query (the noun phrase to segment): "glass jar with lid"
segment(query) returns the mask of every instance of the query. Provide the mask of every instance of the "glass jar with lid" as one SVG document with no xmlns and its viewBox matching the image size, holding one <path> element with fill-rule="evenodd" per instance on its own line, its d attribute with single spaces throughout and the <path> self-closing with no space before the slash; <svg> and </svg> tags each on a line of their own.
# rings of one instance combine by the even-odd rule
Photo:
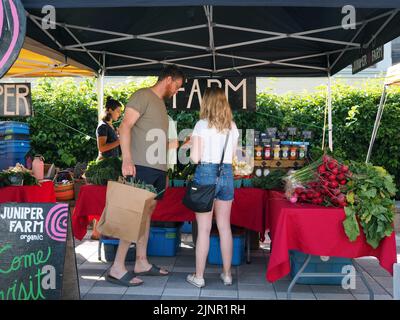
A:
<svg viewBox="0 0 400 320">
<path fill-rule="evenodd" d="M 286 146 L 282 146 L 282 159 L 287 160 L 289 157 L 289 147 L 285 145 Z"/>
<path fill-rule="evenodd" d="M 289 159 L 292 160 L 297 160 L 297 155 L 298 147 L 294 145 L 290 147 L 290 152 Z"/>
<path fill-rule="evenodd" d="M 262 160 L 263 149 L 262 146 L 258 145 L 259 146 L 255 146 L 254 159 L 257 160 Z"/>
<path fill-rule="evenodd" d="M 299 160 L 303 160 L 305 158 L 306 154 L 306 146 L 304 145 L 300 145 L 299 152 Z"/>
<path fill-rule="evenodd" d="M 271 155 L 271 145 L 266 145 L 264 148 L 264 160 L 270 160 L 272 158 Z"/>
<path fill-rule="evenodd" d="M 280 160 L 280 153 L 281 149 L 279 144 L 276 144 L 273 149 L 273 156 L 274 160 Z"/>
</svg>

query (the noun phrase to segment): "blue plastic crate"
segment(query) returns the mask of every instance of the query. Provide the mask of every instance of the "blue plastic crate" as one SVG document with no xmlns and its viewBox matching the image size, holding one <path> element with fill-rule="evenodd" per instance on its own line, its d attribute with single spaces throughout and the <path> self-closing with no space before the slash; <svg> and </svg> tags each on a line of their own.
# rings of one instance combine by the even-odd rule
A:
<svg viewBox="0 0 400 320">
<path fill-rule="evenodd" d="M 14 155 L 18 157 L 25 156 L 28 151 L 29 151 L 31 147 L 30 140 L 10 140 L 6 141 L 0 141 L 0 155 L 6 156 L 10 157 Z"/>
<path fill-rule="evenodd" d="M 28 135 L 30 134 L 29 125 L 28 123 L 19 122 L 13 121 L 4 121 L 0 122 L 0 136 L 8 135 L 13 134 L 19 134 Z"/>
<path fill-rule="evenodd" d="M 302 273 L 342 273 L 343 267 L 348 265 L 352 265 L 352 261 L 348 258 L 330 257 L 328 261 L 323 261 L 320 256 L 312 256 L 310 262 Z M 343 278 L 347 273 L 344 273 L 343 277 L 301 277 L 295 282 L 301 284 L 320 285 L 341 285 Z M 303 265 L 307 255 L 299 251 L 292 250 L 288 253 L 290 254 L 291 272 L 292 279 L 297 273 Z"/>
<path fill-rule="evenodd" d="M 21 134 L 8 134 L 6 135 L 0 136 L 0 141 L 20 140 L 30 140 L 30 136 L 29 135 Z"/>
<path fill-rule="evenodd" d="M 241 265 L 245 259 L 245 234 L 239 234 L 237 235 L 233 235 L 233 246 L 232 265 L 235 266 Z M 216 265 L 223 265 L 220 245 L 220 240 L 219 235 L 215 234 L 211 234 L 210 239 L 210 246 L 208 256 L 208 263 Z"/>
<path fill-rule="evenodd" d="M 13 167 L 18 163 L 22 164 L 22 165 L 26 166 L 26 160 L 24 156 L 20 157 L 5 157 L 1 155 L 0 156 L 0 170 L 4 170 L 10 168 L 8 167 Z"/>
<path fill-rule="evenodd" d="M 105 260 L 108 262 L 114 262 L 119 243 L 119 239 L 111 238 L 103 236 L 99 239 L 99 246 L 103 245 L 104 250 Z M 125 261 L 135 261 L 136 255 L 136 249 L 134 244 L 131 244 L 131 245 L 128 251 Z"/>
<path fill-rule="evenodd" d="M 149 242 L 148 240 L 147 252 L 148 256 L 175 256 L 178 249 L 180 245 L 180 235 L 179 228 L 176 227 L 174 228 L 150 227 Z"/>
<path fill-rule="evenodd" d="M 192 222 L 187 221 L 185 222 L 184 223 L 181 228 L 181 232 L 184 233 L 191 234 L 192 232 Z"/>
</svg>

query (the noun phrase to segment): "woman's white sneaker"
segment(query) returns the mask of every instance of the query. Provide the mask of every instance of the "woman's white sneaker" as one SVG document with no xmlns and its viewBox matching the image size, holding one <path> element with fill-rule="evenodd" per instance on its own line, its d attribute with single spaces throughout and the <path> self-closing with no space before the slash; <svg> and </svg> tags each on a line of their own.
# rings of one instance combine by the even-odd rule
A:
<svg viewBox="0 0 400 320">
<path fill-rule="evenodd" d="M 225 273 L 221 273 L 220 276 L 221 280 L 223 281 L 224 285 L 232 285 L 232 277 L 224 274 Z"/>
<path fill-rule="evenodd" d="M 195 286 L 199 288 L 201 288 L 205 286 L 205 282 L 204 278 L 198 278 L 193 274 L 189 274 L 186 279 L 186 281 Z"/>
</svg>

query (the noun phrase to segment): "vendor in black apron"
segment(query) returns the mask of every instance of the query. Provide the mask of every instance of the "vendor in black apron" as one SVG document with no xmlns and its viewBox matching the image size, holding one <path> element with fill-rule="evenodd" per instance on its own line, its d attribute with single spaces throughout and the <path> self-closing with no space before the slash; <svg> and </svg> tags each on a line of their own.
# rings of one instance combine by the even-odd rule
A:
<svg viewBox="0 0 400 320">
<path fill-rule="evenodd" d="M 117 130 L 113 126 L 113 121 L 117 121 L 119 119 L 121 112 L 121 103 L 111 98 L 107 98 L 105 109 L 96 131 L 97 143 L 99 153 L 98 154 L 97 160 L 112 157 L 120 157 L 120 143 Z M 100 234 L 97 230 L 97 222 L 98 221 L 94 220 L 94 225 L 92 234 L 91 239 L 96 240 L 100 239 Z"/>
<path fill-rule="evenodd" d="M 105 158 L 112 157 L 120 157 L 120 143 L 117 130 L 113 126 L 113 121 L 117 121 L 119 119 L 121 112 L 121 103 L 111 98 L 107 98 L 105 109 L 104 113 L 98 126 L 96 132 L 98 150 L 99 150 L 98 160 Z"/>
</svg>

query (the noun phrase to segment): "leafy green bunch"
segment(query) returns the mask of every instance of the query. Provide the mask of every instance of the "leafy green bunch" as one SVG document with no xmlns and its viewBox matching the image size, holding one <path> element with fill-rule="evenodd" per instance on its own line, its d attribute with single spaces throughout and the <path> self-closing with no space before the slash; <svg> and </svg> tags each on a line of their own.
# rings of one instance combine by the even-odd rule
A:
<svg viewBox="0 0 400 320">
<path fill-rule="evenodd" d="M 255 188 L 259 188 L 267 190 L 273 189 L 278 190 L 283 190 L 284 188 L 284 182 L 283 178 L 287 175 L 287 171 L 281 169 L 277 169 L 275 170 L 271 170 L 271 171 L 268 176 L 254 177 L 252 179 L 252 183 Z"/>
<path fill-rule="evenodd" d="M 85 175 L 87 182 L 98 185 L 107 185 L 107 181 L 111 180 L 116 182 L 121 175 L 122 177 L 122 172 L 121 168 L 122 166 L 122 162 L 120 158 L 115 157 L 111 157 L 100 160 L 96 160 L 89 162 Z"/>
<path fill-rule="evenodd" d="M 380 242 L 383 238 L 392 235 L 395 205 L 394 198 L 396 191 L 396 187 L 393 178 L 384 168 L 363 163 L 350 162 L 350 169 L 353 173 L 351 180 L 348 184 L 347 200 L 348 206 L 345 208 L 346 218 L 343 223 L 346 234 L 351 241 L 355 241 L 360 233 L 359 224 L 360 224 L 366 236 L 367 241 L 374 249 L 378 247 Z"/>
<path fill-rule="evenodd" d="M 179 180 L 190 180 L 194 173 L 196 168 L 196 165 L 190 163 L 183 166 L 181 165 L 176 166 L 175 164 L 174 169 L 169 169 L 168 172 L 168 176 L 170 180 L 174 179 Z"/>
<path fill-rule="evenodd" d="M 125 184 L 127 184 L 133 186 L 137 188 L 143 189 L 156 194 L 158 193 L 155 187 L 151 184 L 146 184 L 144 181 L 132 179 L 131 181 L 127 180 L 126 179 Z M 162 193 L 164 191 L 163 189 Z"/>
<path fill-rule="evenodd" d="M 32 172 L 21 165 L 17 164 L 14 168 L 7 169 L 0 172 L 0 187 L 5 187 L 13 184 L 12 183 L 13 177 L 17 177 L 23 180 L 23 185 L 27 186 L 38 185 L 39 185 L 39 183 L 35 176 L 32 175 Z"/>
</svg>

